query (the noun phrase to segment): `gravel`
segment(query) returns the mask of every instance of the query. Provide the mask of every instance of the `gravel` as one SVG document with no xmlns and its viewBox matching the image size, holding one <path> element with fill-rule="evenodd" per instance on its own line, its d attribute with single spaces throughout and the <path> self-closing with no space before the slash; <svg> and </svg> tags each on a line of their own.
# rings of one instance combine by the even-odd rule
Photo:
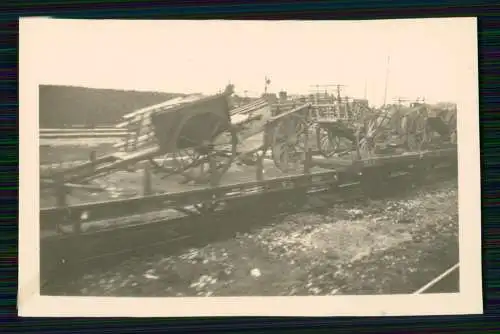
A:
<svg viewBox="0 0 500 334">
<path fill-rule="evenodd" d="M 132 258 L 105 270 L 89 270 L 87 274 L 72 282 L 68 287 L 79 295 L 100 296 L 246 296 L 254 295 L 269 296 L 304 295 L 373 294 L 411 293 L 458 261 L 458 202 L 456 181 L 444 181 L 393 199 L 367 200 L 346 204 L 340 204 L 318 213 L 312 212 L 293 214 L 280 218 L 270 225 L 222 242 L 213 243 L 202 248 L 185 250 L 182 254 L 168 256 L 160 253 L 153 256 Z"/>
</svg>

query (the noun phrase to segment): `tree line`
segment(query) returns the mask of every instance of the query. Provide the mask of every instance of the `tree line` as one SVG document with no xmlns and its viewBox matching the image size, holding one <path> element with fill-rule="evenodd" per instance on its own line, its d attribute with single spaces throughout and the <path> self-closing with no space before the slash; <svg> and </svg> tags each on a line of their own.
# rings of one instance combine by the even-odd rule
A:
<svg viewBox="0 0 500 334">
<path fill-rule="evenodd" d="M 70 86 L 40 85 L 39 90 L 39 128 L 88 127 L 111 126 L 120 122 L 123 115 L 148 106 L 160 103 L 172 98 L 183 95 L 182 94 L 150 92 L 130 91 L 107 89 L 98 89 Z"/>
</svg>

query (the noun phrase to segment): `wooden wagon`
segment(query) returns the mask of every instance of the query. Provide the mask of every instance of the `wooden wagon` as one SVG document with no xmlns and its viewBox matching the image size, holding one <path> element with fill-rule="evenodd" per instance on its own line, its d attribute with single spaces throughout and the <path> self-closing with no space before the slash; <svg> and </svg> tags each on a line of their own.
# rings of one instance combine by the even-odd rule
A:
<svg viewBox="0 0 500 334">
<path fill-rule="evenodd" d="M 369 157 L 378 154 L 391 152 L 398 149 L 404 152 L 417 152 L 423 149 L 428 139 L 427 134 L 427 128 L 428 110 L 421 105 L 414 105 L 407 107 L 399 104 L 385 106 L 378 110 L 374 110 L 363 118 L 363 123 L 360 128 L 359 141 L 359 149 L 362 155 Z"/>
<path fill-rule="evenodd" d="M 269 103 L 262 99 L 238 108 L 231 108 L 230 97 L 234 90 L 229 85 L 224 92 L 209 97 L 196 94 L 173 99 L 160 104 L 145 108 L 124 116 L 124 120 L 117 128 L 127 128 L 130 135 L 115 147 L 117 152 L 101 157 L 80 165 L 51 175 L 51 181 L 67 183 L 84 183 L 117 170 L 129 168 L 140 162 L 146 162 L 166 176 L 175 175 L 184 175 L 182 183 L 189 182 L 219 184 L 222 177 L 235 161 L 242 161 L 248 164 L 251 156 L 261 159 L 268 156 L 269 151 L 276 167 L 283 172 L 290 172 L 303 162 L 307 148 L 307 141 L 301 138 L 308 135 L 305 126 L 310 104 L 303 104 L 280 115 L 273 115 Z"/>
<path fill-rule="evenodd" d="M 456 138 L 456 114 L 451 107 L 447 109 L 442 107 L 431 106 L 420 103 L 414 103 L 407 107 L 401 104 L 389 105 L 379 109 L 370 108 L 366 100 L 356 100 L 350 101 L 346 100 L 344 104 L 338 103 L 331 105 L 317 105 L 318 110 L 315 117 L 319 152 L 326 158 L 344 153 L 355 153 L 356 159 L 368 159 L 379 154 L 399 152 L 417 152 L 428 147 L 432 132 L 437 132 L 443 137 Z"/>
<path fill-rule="evenodd" d="M 341 99 L 339 97 L 335 103 L 327 104 L 316 104 L 313 108 L 314 110 L 313 115 L 316 125 L 316 130 L 317 144 L 320 154 L 327 158 L 336 155 L 340 155 L 352 152 L 356 148 L 357 142 L 356 130 L 359 126 L 359 124 L 364 117 L 371 112 L 367 101 L 347 98 Z"/>
<path fill-rule="evenodd" d="M 428 125 L 428 133 L 431 138 L 433 134 L 437 133 L 441 141 L 447 141 L 455 146 L 457 143 L 457 105 L 454 103 L 445 102 L 441 102 L 433 105 L 426 105 L 429 111 Z"/>
<path fill-rule="evenodd" d="M 431 145 L 435 143 L 433 140 L 434 134 L 438 134 L 438 146 L 448 143 L 456 144 L 456 122 L 457 110 L 455 104 L 440 104 L 432 105 L 420 102 L 414 102 L 407 106 L 396 104 L 387 106 L 364 117 L 359 143 L 360 150 L 369 156 L 399 148 L 406 152 L 417 152 L 422 150 L 429 149 Z"/>
</svg>

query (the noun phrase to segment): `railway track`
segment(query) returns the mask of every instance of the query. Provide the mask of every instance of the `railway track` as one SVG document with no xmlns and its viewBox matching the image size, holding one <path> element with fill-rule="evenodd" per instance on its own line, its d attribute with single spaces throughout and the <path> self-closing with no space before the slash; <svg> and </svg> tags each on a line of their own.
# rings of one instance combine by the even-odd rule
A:
<svg viewBox="0 0 500 334">
<path fill-rule="evenodd" d="M 106 266 L 120 259 L 161 249 L 162 253 L 174 253 L 186 247 L 200 246 L 213 241 L 231 237 L 237 232 L 255 227 L 275 216 L 296 212 L 320 210 L 335 203 L 349 201 L 368 196 L 386 196 L 408 188 L 410 184 L 424 184 L 433 182 L 437 179 L 448 178 L 455 174 L 449 172 L 456 167 L 456 156 L 447 156 L 443 169 L 436 169 L 443 160 L 442 156 L 420 161 L 422 165 L 403 163 L 383 164 L 364 169 L 362 173 L 352 173 L 352 169 L 344 172 L 328 172 L 246 183 L 244 187 L 240 187 L 238 195 L 226 197 L 223 209 L 196 215 L 187 214 L 177 218 L 157 217 L 144 223 L 144 218 L 138 217 L 136 221 L 123 226 L 93 231 L 52 235 L 41 239 L 41 256 L 42 282 L 53 282 L 45 286 L 47 291 L 54 291 L 54 287 L 77 275 L 87 266 Z M 97 219 L 107 216 L 114 219 L 132 212 L 150 212 L 169 205 L 187 204 L 182 194 L 170 194 L 137 199 L 93 204 L 67 208 L 55 208 L 41 211 L 41 226 L 58 226 L 62 220 L 74 226 L 84 213 L 89 212 Z M 221 188 L 202 190 L 186 194 L 192 203 L 201 202 L 216 194 L 220 195 L 234 189 L 233 185 L 222 192 Z M 432 175 L 426 174 L 430 167 L 435 171 Z M 240 219 L 252 215 L 254 220 Z M 59 278 L 60 283 L 54 281 L 55 276 Z"/>
<path fill-rule="evenodd" d="M 455 292 L 459 291 L 459 263 L 456 264 L 447 269 L 439 275 L 417 290 L 412 294 L 419 295 L 417 294 L 436 293 L 444 293 Z"/>
</svg>

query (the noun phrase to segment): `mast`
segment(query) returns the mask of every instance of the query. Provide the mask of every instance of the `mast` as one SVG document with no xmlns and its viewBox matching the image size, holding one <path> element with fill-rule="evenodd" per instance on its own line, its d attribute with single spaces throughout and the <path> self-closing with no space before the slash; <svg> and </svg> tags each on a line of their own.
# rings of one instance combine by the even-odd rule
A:
<svg viewBox="0 0 500 334">
<path fill-rule="evenodd" d="M 386 104 L 387 95 L 388 85 L 388 79 L 389 77 L 390 53 L 387 58 L 386 76 L 385 81 L 384 101 L 384 107 Z"/>
</svg>

